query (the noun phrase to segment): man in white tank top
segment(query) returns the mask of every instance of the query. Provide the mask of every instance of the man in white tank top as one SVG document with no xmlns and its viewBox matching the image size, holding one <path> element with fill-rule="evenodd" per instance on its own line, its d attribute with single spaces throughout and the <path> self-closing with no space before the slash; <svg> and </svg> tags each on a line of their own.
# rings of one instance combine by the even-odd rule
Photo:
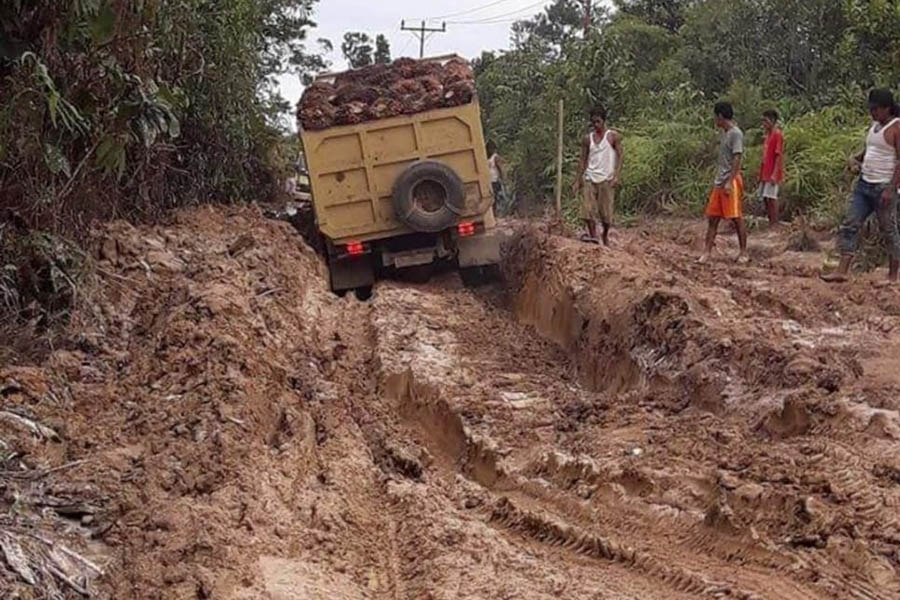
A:
<svg viewBox="0 0 900 600">
<path fill-rule="evenodd" d="M 576 194 L 584 187 L 581 217 L 587 226 L 588 234 L 585 240 L 598 244 L 597 231 L 597 220 L 602 224 L 602 239 L 604 246 L 609 244 L 609 230 L 612 223 L 615 189 L 619 186 L 623 155 L 621 134 L 606 128 L 606 109 L 598 106 L 591 110 L 590 115 L 592 130 L 582 139 L 581 157 L 573 188 Z"/>
<path fill-rule="evenodd" d="M 501 157 L 497 152 L 496 147 L 493 141 L 488 141 L 486 147 L 492 190 L 494 198 L 494 207 L 498 215 L 505 216 L 511 208 L 508 204 L 508 200 L 504 192 L 503 180 L 505 177 L 505 166 Z"/>
<path fill-rule="evenodd" d="M 851 159 L 851 167 L 856 171 L 862 171 L 856 183 L 846 219 L 841 227 L 838 244 L 842 254 L 840 263 L 836 271 L 822 275 L 822 279 L 829 282 L 842 282 L 847 280 L 853 257 L 858 247 L 859 231 L 866 220 L 872 213 L 876 214 L 889 256 L 888 283 L 897 282 L 900 269 L 900 235 L 897 224 L 898 187 L 900 187 L 900 107 L 895 102 L 891 91 L 877 88 L 869 94 L 869 105 L 873 123 L 869 130 L 864 151 Z"/>
</svg>

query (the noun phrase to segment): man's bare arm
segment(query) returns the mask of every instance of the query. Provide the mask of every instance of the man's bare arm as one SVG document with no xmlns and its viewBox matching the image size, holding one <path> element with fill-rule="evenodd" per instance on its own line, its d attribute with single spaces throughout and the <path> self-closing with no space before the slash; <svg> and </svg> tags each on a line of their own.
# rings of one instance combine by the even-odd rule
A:
<svg viewBox="0 0 900 600">
<path fill-rule="evenodd" d="M 583 137 L 581 147 L 581 155 L 579 165 L 573 185 L 574 189 L 579 190 L 582 184 L 584 175 L 586 169 L 590 146 L 590 133 Z"/>
<path fill-rule="evenodd" d="M 900 128 L 893 128 L 893 135 L 892 144 L 895 150 L 895 154 L 897 161 L 891 183 L 884 189 L 881 196 L 881 200 L 884 207 L 888 207 L 893 200 L 895 194 L 900 186 Z M 885 132 L 886 137 L 891 132 Z"/>
<path fill-rule="evenodd" d="M 621 171 L 623 162 L 624 152 L 621 135 L 617 132 L 613 132 L 611 144 L 615 152 L 616 157 L 614 169 L 614 177 L 613 181 L 617 184 L 620 183 Z"/>
<path fill-rule="evenodd" d="M 742 154 L 736 153 L 734 155 L 732 169 L 731 178 L 731 182 L 741 175 L 742 159 Z"/>
<path fill-rule="evenodd" d="M 900 186 L 900 127 L 896 126 L 892 129 L 894 129 L 893 143 L 897 160 L 892 183 L 892 192 L 896 191 Z"/>
<path fill-rule="evenodd" d="M 857 173 L 860 169 L 866 153 L 865 145 L 860 152 L 855 155 L 851 156 L 848 162 L 851 170 L 853 173 Z"/>
</svg>

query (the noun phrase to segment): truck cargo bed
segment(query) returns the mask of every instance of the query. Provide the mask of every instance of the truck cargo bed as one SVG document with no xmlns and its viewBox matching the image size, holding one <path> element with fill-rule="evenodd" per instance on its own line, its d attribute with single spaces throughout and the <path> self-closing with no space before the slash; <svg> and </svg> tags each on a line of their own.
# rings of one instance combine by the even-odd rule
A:
<svg viewBox="0 0 900 600">
<path fill-rule="evenodd" d="M 412 163 L 426 159 L 437 160 L 451 167 L 464 183 L 466 208 L 460 218 L 483 223 L 488 230 L 494 226 L 489 172 L 478 103 L 477 99 L 469 104 L 347 126 L 337 126 L 317 131 L 300 131 L 308 163 L 314 207 L 320 231 L 335 244 L 349 240 L 366 241 L 409 233 L 410 229 L 397 219 L 392 200 L 393 185 L 397 177 Z"/>
</svg>

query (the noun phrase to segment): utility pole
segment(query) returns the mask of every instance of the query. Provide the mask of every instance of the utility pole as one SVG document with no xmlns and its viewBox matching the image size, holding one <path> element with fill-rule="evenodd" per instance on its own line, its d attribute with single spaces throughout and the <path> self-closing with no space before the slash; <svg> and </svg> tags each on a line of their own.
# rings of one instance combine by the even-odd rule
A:
<svg viewBox="0 0 900 600">
<path fill-rule="evenodd" d="M 421 21 L 421 25 L 417 27 L 405 27 L 405 19 L 401 23 L 401 31 L 409 31 L 414 33 L 419 38 L 420 44 L 420 52 L 419 57 L 420 59 L 424 57 L 424 48 L 426 36 L 426 33 L 441 33 L 446 32 L 446 22 L 442 23 L 442 27 L 440 29 L 434 28 L 427 28 L 424 20 Z"/>
<path fill-rule="evenodd" d="M 564 100 L 560 99 L 558 105 L 558 129 L 557 152 L 557 178 L 555 192 L 555 212 L 556 220 L 561 222 L 561 208 L 562 188 L 563 154 L 564 132 Z"/>
<path fill-rule="evenodd" d="M 585 13 L 583 27 L 584 25 L 584 34 L 585 40 L 588 36 L 589 30 L 591 26 L 592 22 L 592 0 L 583 0 L 585 8 Z"/>
</svg>

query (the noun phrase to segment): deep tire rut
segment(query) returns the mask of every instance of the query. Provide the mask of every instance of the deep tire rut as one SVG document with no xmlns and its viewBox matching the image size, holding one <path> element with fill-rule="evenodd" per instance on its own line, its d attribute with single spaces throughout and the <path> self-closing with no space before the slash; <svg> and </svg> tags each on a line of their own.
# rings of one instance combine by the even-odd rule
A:
<svg viewBox="0 0 900 600">
<path fill-rule="evenodd" d="M 654 581 L 660 597 L 689 596 L 803 600 L 855 597 L 888 600 L 896 582 L 877 577 L 882 571 L 874 557 L 859 571 L 834 554 L 807 549 L 804 537 L 774 537 L 766 529 L 778 515 L 804 505 L 778 473 L 778 465 L 760 469 L 759 477 L 734 471 L 743 484 L 715 463 L 703 466 L 695 458 L 713 454 L 697 420 L 680 405 L 671 424 L 670 394 L 715 395 L 701 376 L 678 377 L 694 339 L 715 348 L 717 332 L 697 318 L 696 307 L 676 294 L 644 291 L 635 279 L 634 305 L 626 298 L 606 301 L 607 313 L 589 314 L 592 298 L 552 282 L 529 301 L 519 300 L 542 280 L 531 271 L 511 297 L 498 290 L 467 291 L 448 278 L 409 290 L 390 283 L 379 288 L 377 304 L 400 308 L 399 315 L 377 317 L 382 369 L 393 377 L 394 399 L 410 436 L 427 446 L 439 471 L 457 473 L 482 488 L 483 516 L 492 527 L 542 548 L 556 561 L 567 555 L 596 562 L 596 568 L 623 567 L 636 577 Z M 868 531 L 889 513 L 887 500 L 878 495 L 864 456 L 835 439 L 800 438 L 790 441 L 796 430 L 811 434 L 826 423 L 800 403 L 797 415 L 761 408 L 733 411 L 728 404 L 701 399 L 699 405 L 715 411 L 702 415 L 703 426 L 722 431 L 723 441 L 743 439 L 750 456 L 766 451 L 760 432 L 780 436 L 778 443 L 819 448 L 783 460 L 785 466 L 806 463 L 812 492 L 818 477 L 845 507 L 840 510 Z M 666 427 L 702 451 L 689 453 L 670 465 L 642 458 L 640 446 Z M 759 386 L 764 367 L 750 363 L 731 375 L 746 384 L 746 392 L 733 381 L 723 392 L 750 393 L 750 386 Z M 789 373 L 793 350 L 786 353 L 776 342 L 759 340 L 760 356 Z M 624 367 L 633 374 L 606 385 L 603 373 Z M 395 326 L 418 332 L 414 343 L 399 342 Z M 609 328 L 603 318 L 635 318 L 632 330 L 623 319 Z M 791 394 L 800 380 L 786 376 L 784 387 Z M 843 358 L 835 358 L 828 369 L 848 369 Z M 627 273 L 616 280 L 617 295 L 630 278 Z M 628 424 L 644 418 L 649 430 Z M 759 509 L 759 524 L 745 520 Z M 546 264 L 530 255 L 525 264 Z M 765 486 L 773 487 L 771 510 Z M 588 429 L 601 444 L 589 444 Z M 533 325 L 548 341 L 535 339 Z M 701 468 L 689 476 L 681 467 Z M 593 457 L 575 458 L 587 450 Z M 558 305 L 541 307 L 548 300 Z"/>
<path fill-rule="evenodd" d="M 900 303 L 867 286 L 846 294 L 763 263 L 743 268 L 717 263 L 699 268 L 662 233 L 622 232 L 623 247 L 603 250 L 524 228 L 506 244 L 505 285 L 468 290 L 451 274 L 421 285 L 381 282 L 369 303 L 328 294 L 319 260 L 289 231 L 245 209 L 189 211 L 167 230 L 113 225 L 100 232 L 104 269 L 135 284 L 107 286 L 73 348 L 55 353 L 48 367 L 3 372 L 4 403 L 55 426 L 62 441 L 51 443 L 4 429 L 33 464 L 53 470 L 41 483 L 58 504 L 91 507 L 82 524 L 97 541 L 108 576 L 97 578 L 98 597 L 391 600 L 694 600 L 705 597 L 774 600 L 891 600 L 900 597 L 900 466 L 900 400 L 892 328 L 900 326 Z M 71 533 L 71 521 L 25 509 L 30 526 Z M 72 533 L 68 547 L 88 553 L 87 544 Z M 235 247 L 239 234 L 252 242 Z"/>
</svg>

